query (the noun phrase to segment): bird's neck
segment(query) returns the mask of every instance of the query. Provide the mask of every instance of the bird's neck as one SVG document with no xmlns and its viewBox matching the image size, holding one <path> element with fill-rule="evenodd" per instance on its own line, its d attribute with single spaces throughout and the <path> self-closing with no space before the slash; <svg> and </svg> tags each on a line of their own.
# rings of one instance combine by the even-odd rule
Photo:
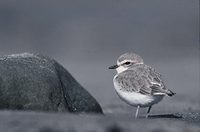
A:
<svg viewBox="0 0 200 132">
<path fill-rule="evenodd" d="M 121 66 L 116 69 L 116 70 L 118 74 L 123 72 L 127 70 L 129 68 L 126 68 Z"/>
</svg>

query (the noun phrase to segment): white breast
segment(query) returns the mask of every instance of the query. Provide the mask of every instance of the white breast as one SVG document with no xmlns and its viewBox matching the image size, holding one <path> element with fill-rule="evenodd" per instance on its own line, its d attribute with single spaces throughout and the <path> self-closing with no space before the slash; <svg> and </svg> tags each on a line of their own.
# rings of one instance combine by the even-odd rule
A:
<svg viewBox="0 0 200 132">
<path fill-rule="evenodd" d="M 146 95 L 139 93 L 135 92 L 131 92 L 119 90 L 122 88 L 116 84 L 118 83 L 115 83 L 115 80 L 114 82 L 114 86 L 117 93 L 121 99 L 130 105 L 137 107 L 139 104 L 142 107 L 148 107 L 159 102 L 163 99 L 164 95 L 157 95 L 153 96 L 151 95 Z"/>
</svg>

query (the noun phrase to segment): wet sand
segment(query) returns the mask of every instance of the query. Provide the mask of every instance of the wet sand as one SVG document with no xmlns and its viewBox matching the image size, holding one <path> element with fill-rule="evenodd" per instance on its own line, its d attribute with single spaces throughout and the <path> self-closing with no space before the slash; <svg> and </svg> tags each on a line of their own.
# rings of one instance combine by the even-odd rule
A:
<svg viewBox="0 0 200 132">
<path fill-rule="evenodd" d="M 143 132 L 147 131 L 154 132 L 166 131 L 181 132 L 190 132 L 188 131 L 197 132 L 200 130 L 200 112 L 191 113 L 187 113 L 177 114 L 173 117 L 166 117 L 168 116 L 162 117 L 157 115 L 157 117 L 151 117 L 147 119 L 140 117 L 138 120 L 129 115 L 118 114 L 118 115 L 111 114 L 105 115 L 81 114 L 76 114 L 78 115 L 73 114 L 61 113 L 50 113 L 34 112 L 0 111 L 0 130 L 3 132 L 61 132 L 117 132 L 125 132 L 138 131 Z M 175 119 L 175 116 L 180 117 Z"/>
</svg>

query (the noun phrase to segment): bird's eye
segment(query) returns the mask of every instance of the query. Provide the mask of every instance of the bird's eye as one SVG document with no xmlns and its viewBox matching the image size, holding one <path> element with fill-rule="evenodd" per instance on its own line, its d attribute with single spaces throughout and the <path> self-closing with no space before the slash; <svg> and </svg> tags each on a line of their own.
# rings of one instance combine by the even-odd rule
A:
<svg viewBox="0 0 200 132">
<path fill-rule="evenodd" d="M 125 62 L 126 65 L 129 65 L 131 63 L 129 62 Z"/>
</svg>

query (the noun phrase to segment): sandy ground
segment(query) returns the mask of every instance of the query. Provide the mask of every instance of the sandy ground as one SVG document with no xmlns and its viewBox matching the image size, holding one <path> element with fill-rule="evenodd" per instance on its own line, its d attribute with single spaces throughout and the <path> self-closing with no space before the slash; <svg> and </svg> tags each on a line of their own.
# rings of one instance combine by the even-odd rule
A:
<svg viewBox="0 0 200 132">
<path fill-rule="evenodd" d="M 168 118 L 156 118 L 144 119 L 146 118 L 134 119 L 132 116 L 119 114 L 117 115 L 94 115 L 90 114 L 90 115 L 81 114 L 77 115 L 64 113 L 52 113 L 30 112 L 22 112 L 0 111 L 0 130 L 3 132 L 61 132 L 105 132 L 127 132 L 138 131 L 143 132 L 147 131 L 154 132 L 160 132 L 160 131 L 164 132 L 168 131 L 179 132 L 199 132 L 200 128 L 200 113 L 194 113 L 189 115 L 187 114 L 184 115 L 183 118 L 178 119 Z"/>
</svg>

